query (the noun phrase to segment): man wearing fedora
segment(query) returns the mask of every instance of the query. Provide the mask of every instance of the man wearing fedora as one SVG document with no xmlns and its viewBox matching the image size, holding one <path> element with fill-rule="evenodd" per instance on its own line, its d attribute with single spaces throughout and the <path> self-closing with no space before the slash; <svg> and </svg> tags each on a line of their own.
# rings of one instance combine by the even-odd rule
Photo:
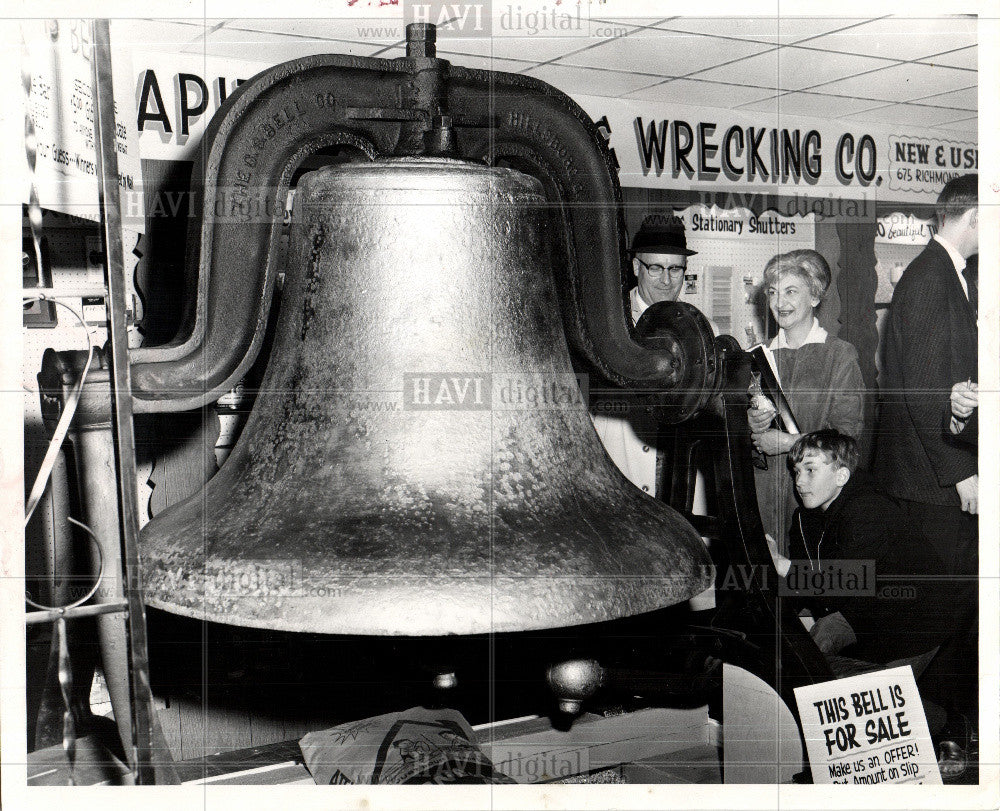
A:
<svg viewBox="0 0 1000 811">
<path fill-rule="evenodd" d="M 688 257 L 698 253 L 687 248 L 684 224 L 680 218 L 672 215 L 653 214 L 645 218 L 634 238 L 631 251 L 633 271 L 638 283 L 630 290 L 631 313 L 634 325 L 645 310 L 656 302 L 677 300 L 683 286 Z"/>
<path fill-rule="evenodd" d="M 674 215 L 652 214 L 644 219 L 632 242 L 632 266 L 637 283 L 629 292 L 630 312 L 633 326 L 647 308 L 660 301 L 676 301 L 683 287 L 688 258 L 698 252 L 687 249 L 684 222 Z M 655 496 L 657 423 L 644 411 L 628 411 L 628 397 L 614 397 L 604 400 L 595 399 L 593 418 L 596 429 L 610 457 L 629 480 L 645 492 Z"/>
</svg>

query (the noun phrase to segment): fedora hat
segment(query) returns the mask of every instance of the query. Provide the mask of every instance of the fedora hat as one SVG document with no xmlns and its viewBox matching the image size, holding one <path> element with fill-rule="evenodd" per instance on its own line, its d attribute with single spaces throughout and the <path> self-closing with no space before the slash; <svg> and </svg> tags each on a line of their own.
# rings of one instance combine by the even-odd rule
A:
<svg viewBox="0 0 1000 811">
<path fill-rule="evenodd" d="M 684 224 L 681 219 L 673 215 L 653 214 L 645 217 L 633 240 L 632 247 L 633 254 L 641 252 L 690 256 L 698 253 L 687 248 Z"/>
</svg>

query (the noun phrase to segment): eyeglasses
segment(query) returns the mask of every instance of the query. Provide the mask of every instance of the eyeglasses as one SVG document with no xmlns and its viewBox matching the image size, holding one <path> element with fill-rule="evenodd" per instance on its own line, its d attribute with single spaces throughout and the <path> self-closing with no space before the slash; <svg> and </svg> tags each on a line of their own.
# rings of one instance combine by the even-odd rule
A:
<svg viewBox="0 0 1000 811">
<path fill-rule="evenodd" d="M 680 274 L 684 273 L 687 269 L 685 265 L 677 265 L 665 266 L 657 264 L 648 264 L 637 257 L 635 258 L 650 275 L 662 277 L 664 272 L 668 272 L 672 275 Z"/>
</svg>

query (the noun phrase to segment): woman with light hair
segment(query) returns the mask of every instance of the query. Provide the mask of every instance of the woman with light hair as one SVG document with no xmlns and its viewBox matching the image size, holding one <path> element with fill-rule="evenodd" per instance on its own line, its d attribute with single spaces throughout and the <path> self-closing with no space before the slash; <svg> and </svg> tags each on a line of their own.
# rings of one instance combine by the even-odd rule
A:
<svg viewBox="0 0 1000 811">
<path fill-rule="evenodd" d="M 832 280 L 827 261 L 815 250 L 796 250 L 772 257 L 764 271 L 763 286 L 769 310 L 780 328 L 768 348 L 773 356 L 780 384 L 800 430 L 805 433 L 830 427 L 857 439 L 862 432 L 865 389 L 855 346 L 830 335 L 820 326 L 815 313 Z M 754 446 L 768 457 L 767 470 L 755 469 L 759 509 L 766 533 L 776 540 L 778 549 L 785 555 L 790 521 L 798 504 L 787 465 L 787 454 L 799 436 L 777 429 L 772 422 L 776 412 L 774 405 L 765 397 L 754 402 L 747 413 Z"/>
</svg>

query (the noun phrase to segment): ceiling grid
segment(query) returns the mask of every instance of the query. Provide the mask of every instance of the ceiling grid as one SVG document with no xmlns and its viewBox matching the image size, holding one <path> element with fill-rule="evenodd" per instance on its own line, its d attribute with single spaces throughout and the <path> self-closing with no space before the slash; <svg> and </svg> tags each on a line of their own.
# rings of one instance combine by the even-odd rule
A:
<svg viewBox="0 0 1000 811">
<path fill-rule="evenodd" d="M 893 15 L 862 19 L 830 16 L 607 18 L 585 20 L 586 29 L 564 36 L 517 34 L 494 27 L 493 36 L 461 39 L 439 34 L 439 55 L 463 66 L 521 73 L 550 83 L 569 94 L 655 101 L 798 116 L 900 123 L 926 126 L 975 138 L 977 130 L 977 37 L 975 16 L 959 15 L 927 18 Z M 265 19 L 226 19 L 201 22 L 154 20 L 115 21 L 124 28 L 142 29 L 142 41 L 152 48 L 247 60 L 266 51 L 271 63 L 316 53 L 334 52 L 390 58 L 404 54 L 402 27 L 353 19 L 295 20 Z"/>
</svg>

